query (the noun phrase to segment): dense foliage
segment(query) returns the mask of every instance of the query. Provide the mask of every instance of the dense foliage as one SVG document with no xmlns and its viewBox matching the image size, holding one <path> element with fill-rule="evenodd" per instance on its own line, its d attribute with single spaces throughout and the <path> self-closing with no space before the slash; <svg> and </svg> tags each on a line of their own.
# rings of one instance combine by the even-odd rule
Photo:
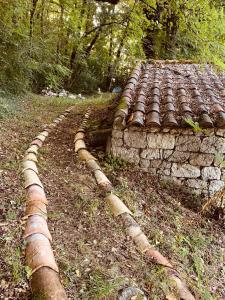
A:
<svg viewBox="0 0 225 300">
<path fill-rule="evenodd" d="M 225 16 L 223 1 L 199 0 L 129 0 L 111 1 L 77 0 L 1 0 L 0 6 L 0 87 L 15 94 L 29 88 L 38 91 L 50 84 L 55 88 L 62 86 L 74 92 L 90 92 L 100 87 L 106 90 L 112 86 L 112 77 L 121 83 L 137 60 L 145 58 L 187 58 L 205 61 L 212 61 L 224 68 L 225 54 Z"/>
</svg>

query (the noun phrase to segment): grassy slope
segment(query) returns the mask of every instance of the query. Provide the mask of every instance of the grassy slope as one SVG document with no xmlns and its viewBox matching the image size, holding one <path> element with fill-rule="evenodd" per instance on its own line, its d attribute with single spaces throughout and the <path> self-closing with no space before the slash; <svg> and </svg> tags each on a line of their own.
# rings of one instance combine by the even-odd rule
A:
<svg viewBox="0 0 225 300">
<path fill-rule="evenodd" d="M 148 267 L 141 256 L 136 251 L 130 240 L 126 238 L 120 226 L 107 211 L 93 179 L 83 163 L 79 162 L 73 154 L 73 137 L 87 104 L 93 103 L 96 108 L 92 118 L 92 125 L 104 115 L 105 102 L 109 96 L 98 99 L 89 98 L 83 105 L 78 105 L 74 114 L 48 139 L 39 156 L 41 178 L 44 184 L 50 203 L 49 208 L 49 223 L 53 238 L 53 244 L 61 271 L 63 282 L 71 299 L 116 299 L 119 289 L 128 285 L 136 285 L 145 290 L 150 299 L 163 299 L 165 293 L 168 289 L 162 268 L 149 263 Z M 171 259 L 184 276 L 193 290 L 197 292 L 201 299 L 224 299 L 225 293 L 223 289 L 224 275 L 223 263 L 225 238 L 220 227 L 213 221 L 202 219 L 198 214 L 182 207 L 182 196 L 164 183 L 159 184 L 155 178 L 147 174 L 134 170 L 133 166 L 106 156 L 102 151 L 97 153 L 104 169 L 116 187 L 117 192 L 133 212 L 151 241 L 162 253 Z M 23 183 L 20 174 L 20 162 L 25 150 L 32 139 L 41 129 L 43 125 L 49 123 L 56 115 L 75 102 L 68 99 L 51 99 L 35 96 L 30 96 L 22 102 L 18 115 L 11 114 L 1 120 L 0 155 L 0 190 L 1 194 L 0 245 L 0 299 L 29 299 L 29 290 L 26 280 L 26 269 L 24 268 L 22 236 L 23 225 L 20 220 L 23 213 L 24 198 Z"/>
</svg>

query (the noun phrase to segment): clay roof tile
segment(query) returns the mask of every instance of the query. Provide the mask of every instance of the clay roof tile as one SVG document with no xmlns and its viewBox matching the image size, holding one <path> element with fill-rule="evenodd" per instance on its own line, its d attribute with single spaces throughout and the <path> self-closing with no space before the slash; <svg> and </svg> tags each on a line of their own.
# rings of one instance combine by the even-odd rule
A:
<svg viewBox="0 0 225 300">
<path fill-rule="evenodd" d="M 225 87 L 224 74 L 216 74 L 208 65 L 204 70 L 196 64 L 187 63 L 185 64 L 175 62 L 173 63 L 165 61 L 161 64 L 147 63 L 137 66 L 134 70 L 129 78 L 122 94 L 122 99 L 130 109 L 126 112 L 122 110 L 116 113 L 116 118 L 123 118 L 123 122 L 131 124 L 135 126 L 159 126 L 163 127 L 167 126 L 188 126 L 186 119 L 198 120 L 201 126 L 206 127 L 225 127 L 225 111 L 223 108 L 225 104 Z"/>
</svg>

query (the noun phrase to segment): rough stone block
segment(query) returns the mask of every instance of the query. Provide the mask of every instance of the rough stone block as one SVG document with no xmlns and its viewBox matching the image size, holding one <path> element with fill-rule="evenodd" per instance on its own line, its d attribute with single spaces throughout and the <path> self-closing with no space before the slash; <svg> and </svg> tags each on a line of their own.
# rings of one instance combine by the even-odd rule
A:
<svg viewBox="0 0 225 300">
<path fill-rule="evenodd" d="M 183 130 L 184 129 L 179 128 L 175 128 L 170 130 L 170 134 L 176 135 L 180 134 Z"/>
<path fill-rule="evenodd" d="M 168 134 L 154 134 L 150 133 L 148 134 L 147 135 L 147 140 L 148 146 L 149 148 L 162 149 L 173 149 L 175 144 L 175 136 Z"/>
<path fill-rule="evenodd" d="M 214 157 L 214 155 L 212 154 L 196 153 L 192 153 L 190 156 L 190 164 L 197 166 L 210 166 L 212 164 Z"/>
<path fill-rule="evenodd" d="M 123 145 L 123 139 L 121 138 L 112 138 L 111 141 L 112 141 L 112 145 L 118 147 L 119 147 Z"/>
<path fill-rule="evenodd" d="M 211 182 L 210 180 L 209 188 L 209 192 L 211 196 L 215 193 L 222 189 L 223 188 L 225 184 L 224 181 L 218 180 L 212 180 Z"/>
<path fill-rule="evenodd" d="M 183 129 L 181 133 L 183 134 L 181 135 L 185 134 L 183 135 L 194 135 L 194 132 L 192 128 L 185 128 L 187 129 Z"/>
<path fill-rule="evenodd" d="M 135 132 L 139 131 L 137 132 L 144 132 L 144 131 L 143 127 L 138 127 L 134 125 L 130 125 L 128 131 L 131 132 L 135 131 Z"/>
<path fill-rule="evenodd" d="M 170 132 L 170 128 L 163 128 L 162 131 L 163 133 L 167 133 Z"/>
<path fill-rule="evenodd" d="M 218 136 L 225 137 L 225 129 L 217 129 L 216 132 L 217 137 Z"/>
<path fill-rule="evenodd" d="M 214 128 L 208 128 L 206 129 L 205 130 L 205 135 L 209 137 L 210 136 L 214 136 L 215 135 L 215 131 Z"/>
<path fill-rule="evenodd" d="M 164 159 L 165 157 L 168 161 L 175 162 L 183 163 L 188 161 L 190 154 L 189 152 L 183 152 L 175 150 L 175 151 L 171 153 L 171 150 L 164 150 Z"/>
<path fill-rule="evenodd" d="M 112 133 L 112 137 L 115 138 L 123 138 L 123 131 L 121 130 L 113 130 Z"/>
<path fill-rule="evenodd" d="M 190 165 L 191 164 L 181 164 L 173 163 L 172 166 L 171 175 L 175 177 L 195 178 L 196 178 L 200 176 L 200 169 L 198 167 Z"/>
<path fill-rule="evenodd" d="M 145 148 L 147 145 L 146 137 L 146 133 L 145 132 L 131 131 L 128 131 L 124 132 L 124 140 L 126 145 L 130 147 L 137 148 Z"/>
<path fill-rule="evenodd" d="M 123 147 L 120 147 L 112 146 L 112 153 L 115 157 L 119 157 L 129 162 L 136 164 L 138 164 L 140 159 L 139 156 L 139 149 L 137 149 L 131 148 L 127 149 Z"/>
<path fill-rule="evenodd" d="M 214 160 L 213 165 L 221 168 L 221 169 L 225 167 L 225 156 L 224 154 L 220 154 L 218 155 L 214 155 Z"/>
<path fill-rule="evenodd" d="M 172 164 L 171 162 L 163 161 L 161 165 L 162 168 L 166 169 L 171 168 Z"/>
<path fill-rule="evenodd" d="M 152 159 L 162 159 L 163 154 L 161 149 L 146 149 L 142 150 L 141 154 L 141 158 Z"/>
<path fill-rule="evenodd" d="M 162 175 L 164 175 L 169 176 L 171 173 L 171 169 L 165 169 L 161 168 L 163 169 L 159 168 L 157 172 L 157 174 Z"/>
<path fill-rule="evenodd" d="M 151 128 L 146 128 L 147 132 L 155 132 L 153 133 L 158 132 L 160 131 L 160 128 L 158 127 L 149 127 Z"/>
<path fill-rule="evenodd" d="M 202 142 L 201 146 L 200 151 L 206 153 L 225 153 L 225 138 L 213 136 L 209 137 L 205 137 Z"/>
<path fill-rule="evenodd" d="M 163 150 L 163 159 L 167 159 L 166 160 L 171 156 L 172 156 L 172 155 L 174 151 L 175 150 Z"/>
<path fill-rule="evenodd" d="M 147 169 L 149 167 L 150 163 L 150 161 L 146 159 L 140 159 L 140 167 L 144 169 Z"/>
<path fill-rule="evenodd" d="M 167 175 L 167 176 L 171 174 L 171 165 L 172 165 L 171 163 L 166 161 L 162 161 L 158 170 L 157 171 L 158 174 L 161 175 Z"/>
<path fill-rule="evenodd" d="M 207 187 L 207 182 L 203 180 L 199 179 L 188 179 L 186 182 L 187 186 L 190 187 L 197 189 L 203 189 Z"/>
<path fill-rule="evenodd" d="M 201 171 L 202 176 L 203 180 L 208 181 L 206 180 L 220 179 L 221 174 L 221 170 L 217 167 L 204 167 Z"/>
<path fill-rule="evenodd" d="M 151 160 L 150 163 L 150 167 L 155 168 L 159 168 L 160 167 L 161 169 L 163 162 L 163 160 Z"/>
<path fill-rule="evenodd" d="M 176 142 L 176 150 L 180 151 L 189 152 L 198 152 L 200 148 L 201 142 L 201 141 L 200 137 L 195 136 L 191 136 L 185 135 L 187 136 L 181 136 L 177 137 Z"/>
</svg>

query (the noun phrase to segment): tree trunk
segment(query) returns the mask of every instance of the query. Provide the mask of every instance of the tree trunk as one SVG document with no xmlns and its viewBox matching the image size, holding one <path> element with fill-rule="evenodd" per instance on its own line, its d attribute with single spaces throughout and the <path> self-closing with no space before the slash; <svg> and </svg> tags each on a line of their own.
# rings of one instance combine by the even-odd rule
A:
<svg viewBox="0 0 225 300">
<path fill-rule="evenodd" d="M 30 11 L 30 35 L 29 33 L 30 37 L 30 42 L 32 46 L 33 31 L 34 23 L 34 17 L 37 5 L 38 0 L 32 0 L 32 7 Z"/>
<path fill-rule="evenodd" d="M 72 71 L 75 65 L 76 56 L 77 50 L 77 45 L 74 45 L 72 49 L 72 50 L 70 58 L 70 67 Z M 82 20 L 84 16 L 86 3 L 86 0 L 83 0 L 82 7 L 82 8 L 80 12 L 80 19 L 81 20 Z M 79 25 L 78 30 L 79 37 L 81 37 L 81 26 L 80 27 Z M 81 21 L 80 21 L 80 25 L 81 23 Z"/>
<path fill-rule="evenodd" d="M 60 21 L 59 19 L 60 26 L 58 34 L 57 51 L 56 50 L 57 56 L 56 58 L 57 62 L 59 62 L 59 60 L 61 52 L 63 40 L 63 34 L 64 20 L 63 22 L 64 16 L 64 8 L 63 3 L 61 0 L 59 4 L 60 6 Z"/>
<path fill-rule="evenodd" d="M 109 51 L 109 55 L 110 59 L 108 67 L 108 72 L 106 82 L 108 89 L 108 91 L 111 91 L 112 87 L 112 62 L 113 46 L 113 32 L 111 27 L 110 29 L 110 36 Z"/>
<path fill-rule="evenodd" d="M 124 44 L 125 40 L 129 27 L 131 19 L 131 15 L 136 5 L 137 1 L 138 0 L 135 0 L 134 4 L 132 8 L 129 13 L 127 23 L 123 33 L 122 36 L 119 46 L 117 51 L 115 60 L 112 67 L 112 73 L 114 73 L 117 67 L 121 54 Z"/>
<path fill-rule="evenodd" d="M 85 50 L 85 54 L 86 58 L 89 56 L 95 44 L 96 43 L 101 31 L 101 27 L 96 33 L 94 37 L 88 46 Z"/>
<path fill-rule="evenodd" d="M 41 7 L 41 18 L 40 23 L 41 33 L 41 37 L 44 38 L 44 14 L 45 4 L 45 0 L 42 0 Z"/>
</svg>

